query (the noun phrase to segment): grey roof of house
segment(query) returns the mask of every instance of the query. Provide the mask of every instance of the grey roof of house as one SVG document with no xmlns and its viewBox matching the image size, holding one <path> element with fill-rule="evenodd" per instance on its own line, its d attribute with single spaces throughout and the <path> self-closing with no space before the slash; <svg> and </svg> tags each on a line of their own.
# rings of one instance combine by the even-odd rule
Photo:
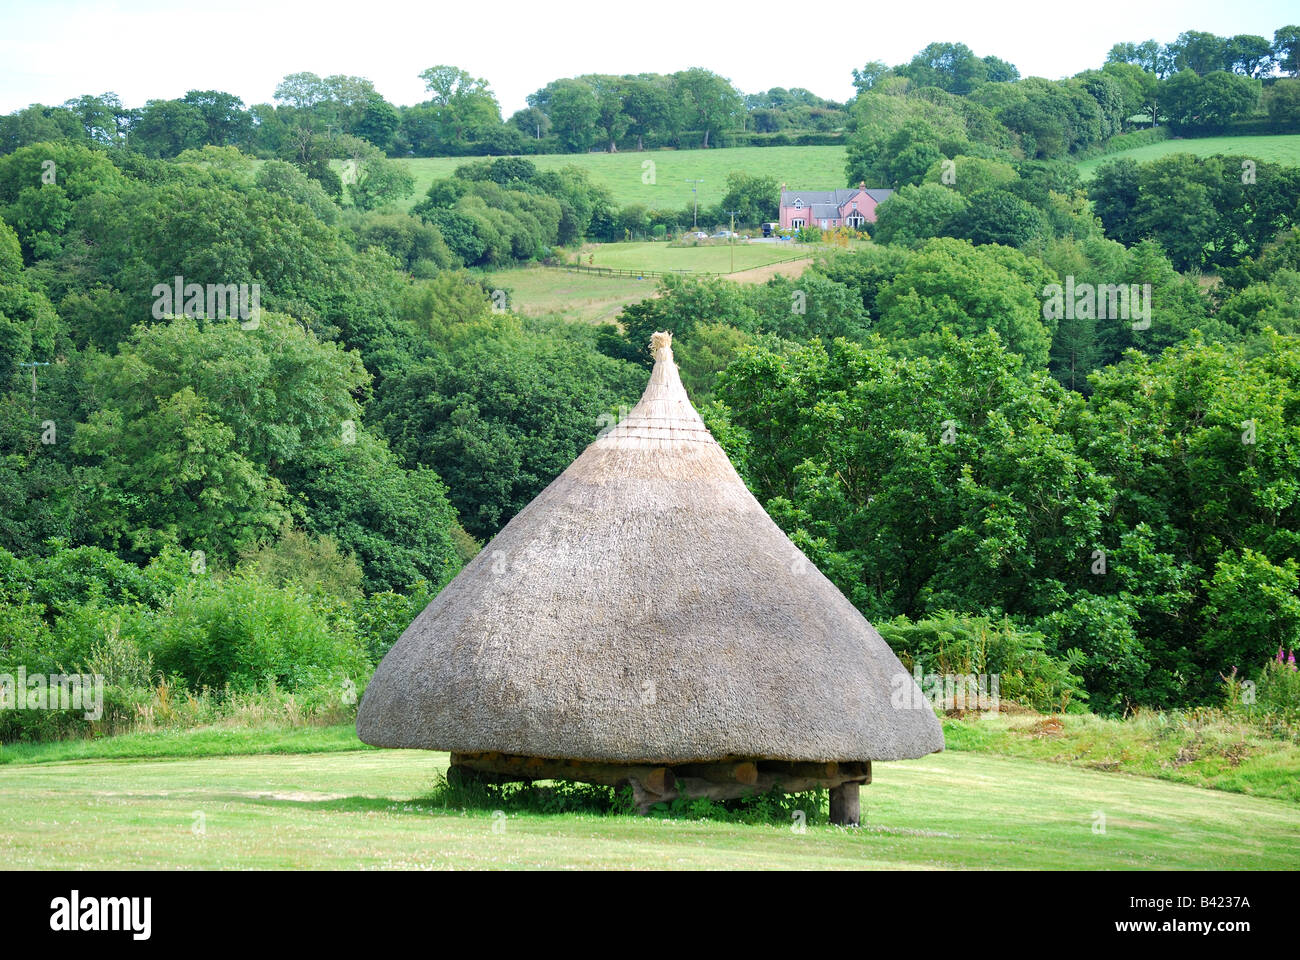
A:
<svg viewBox="0 0 1300 960">
<path fill-rule="evenodd" d="M 796 199 L 801 200 L 804 207 L 820 205 L 830 205 L 837 208 L 859 192 L 857 188 L 843 188 L 830 191 L 781 191 L 780 202 L 781 207 L 792 205 Z M 894 192 L 887 188 L 867 188 L 864 192 L 878 203 L 884 201 Z M 812 213 L 815 217 L 829 216 L 839 216 L 837 212 L 832 214 Z"/>
</svg>

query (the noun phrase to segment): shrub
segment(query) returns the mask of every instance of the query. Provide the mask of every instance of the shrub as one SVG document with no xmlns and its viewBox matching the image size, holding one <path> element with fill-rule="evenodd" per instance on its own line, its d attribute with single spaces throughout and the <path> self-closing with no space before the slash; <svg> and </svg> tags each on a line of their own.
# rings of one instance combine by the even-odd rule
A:
<svg viewBox="0 0 1300 960">
<path fill-rule="evenodd" d="M 389 591 L 371 594 L 352 605 L 352 616 L 359 638 L 371 663 L 378 664 L 406 628 L 436 595 L 437 591 L 424 581 L 410 586 L 405 594 Z"/>
<path fill-rule="evenodd" d="M 274 544 L 261 546 L 244 552 L 240 567 L 277 586 L 295 584 L 310 592 L 320 592 L 347 599 L 355 599 L 361 597 L 362 568 L 353 555 L 340 550 L 336 541 L 330 536 L 311 537 L 303 531 L 290 529 Z"/>
<path fill-rule="evenodd" d="M 1257 682 L 1256 703 L 1260 711 L 1276 716 L 1291 724 L 1300 723 L 1300 673 L 1297 669 L 1292 652 L 1290 661 L 1284 661 L 1280 649 L 1277 659 L 1269 662 L 1261 673 Z"/>
<path fill-rule="evenodd" d="M 289 587 L 275 587 L 241 573 L 220 583 L 196 581 L 178 593 L 157 616 L 148 649 L 163 672 L 183 678 L 192 685 L 246 691 L 272 683 L 290 690 L 364 678 L 370 670 L 363 648 L 351 623 L 332 615 L 325 598 L 310 598 Z"/>
<path fill-rule="evenodd" d="M 996 620 L 981 616 L 968 616 L 946 611 L 937 616 L 913 622 L 904 617 L 876 624 L 879 632 L 909 670 L 919 664 L 922 671 L 961 676 L 986 674 L 999 676 L 999 697 L 1045 712 L 1062 712 L 1072 704 L 1086 699 L 1081 678 L 1073 672 L 1073 663 L 1049 657 L 1043 635 L 1019 626 L 1007 618 Z"/>
<path fill-rule="evenodd" d="M 1300 600 L 1297 595 L 1300 566 L 1291 558 L 1276 566 L 1260 553 L 1246 548 L 1240 551 L 1229 550 L 1218 559 L 1213 577 L 1203 583 L 1208 598 L 1202 615 L 1206 628 L 1204 644 L 1207 653 L 1222 665 L 1221 669 L 1260 661 L 1272 649 L 1283 646 L 1290 648 L 1300 645 Z"/>
</svg>

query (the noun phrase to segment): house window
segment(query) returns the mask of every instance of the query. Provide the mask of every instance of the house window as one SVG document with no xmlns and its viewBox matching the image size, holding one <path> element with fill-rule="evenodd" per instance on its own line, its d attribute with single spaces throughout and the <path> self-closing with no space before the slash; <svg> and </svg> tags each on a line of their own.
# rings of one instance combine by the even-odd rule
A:
<svg viewBox="0 0 1300 960">
<path fill-rule="evenodd" d="M 799 229 L 805 226 L 805 220 L 801 218 L 794 218 L 791 222 L 791 227 L 794 229 Z"/>
<path fill-rule="evenodd" d="M 799 197 L 794 202 L 794 207 L 797 209 L 802 209 L 802 201 Z"/>
<path fill-rule="evenodd" d="M 865 218 L 859 213 L 856 211 L 846 219 L 846 225 L 854 229 L 860 229 L 865 222 Z"/>
</svg>

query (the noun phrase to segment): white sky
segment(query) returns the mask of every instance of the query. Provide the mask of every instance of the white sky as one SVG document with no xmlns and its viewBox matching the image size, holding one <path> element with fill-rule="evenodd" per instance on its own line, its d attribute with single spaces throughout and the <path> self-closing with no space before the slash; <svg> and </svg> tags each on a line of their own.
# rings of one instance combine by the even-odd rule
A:
<svg viewBox="0 0 1300 960">
<path fill-rule="evenodd" d="M 1016 64 L 1023 74 L 1057 78 L 1100 65 L 1113 42 L 1173 39 L 1184 29 L 1264 35 L 1300 19 L 1295 1 L 1115 0 L 1008 2 L 917 0 L 908 3 L 742 0 L 528 0 L 415 0 L 159 2 L 155 0 L 0 0 L 0 114 L 34 103 L 57 104 L 84 93 L 116 92 L 129 107 L 151 98 L 179 98 L 189 89 L 217 89 L 237 94 L 248 104 L 269 102 L 280 77 L 298 71 L 366 76 L 389 101 L 406 105 L 424 99 L 420 70 L 447 62 L 488 80 L 507 116 L 524 105 L 524 97 L 554 78 L 585 73 L 671 72 L 694 65 L 726 75 L 743 93 L 797 85 L 838 101 L 852 96 L 851 70 L 869 60 L 903 63 L 930 41 L 963 41 L 979 55 L 995 54 Z M 795 60 L 780 51 L 778 41 L 796 38 L 815 53 Z"/>
</svg>

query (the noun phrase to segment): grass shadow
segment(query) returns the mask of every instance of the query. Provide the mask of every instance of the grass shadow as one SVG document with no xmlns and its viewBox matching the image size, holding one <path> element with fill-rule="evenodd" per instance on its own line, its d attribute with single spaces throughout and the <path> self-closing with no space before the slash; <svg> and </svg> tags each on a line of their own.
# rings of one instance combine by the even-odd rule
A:
<svg viewBox="0 0 1300 960">
<path fill-rule="evenodd" d="M 573 813 L 601 816 L 637 816 L 630 786 L 618 788 L 572 781 L 542 781 L 496 784 L 473 781 L 450 781 L 440 774 L 429 793 L 418 798 L 418 802 L 438 810 L 476 810 L 547 815 Z M 824 789 L 792 794 L 783 791 L 778 787 L 769 792 L 725 801 L 679 796 L 670 802 L 653 805 L 649 815 L 663 819 L 706 820 L 734 823 L 789 825 L 792 821 L 812 824 L 829 822 L 829 792 Z"/>
</svg>

